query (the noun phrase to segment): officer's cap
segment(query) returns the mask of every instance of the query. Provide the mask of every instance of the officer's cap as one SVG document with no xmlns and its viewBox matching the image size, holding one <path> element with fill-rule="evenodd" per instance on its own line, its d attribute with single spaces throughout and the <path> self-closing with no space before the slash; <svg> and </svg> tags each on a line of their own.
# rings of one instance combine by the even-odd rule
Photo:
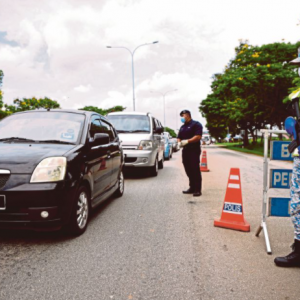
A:
<svg viewBox="0 0 300 300">
<path fill-rule="evenodd" d="M 182 116 L 184 114 L 189 114 L 191 117 L 191 112 L 188 110 L 184 110 L 180 112 L 180 116 Z"/>
</svg>

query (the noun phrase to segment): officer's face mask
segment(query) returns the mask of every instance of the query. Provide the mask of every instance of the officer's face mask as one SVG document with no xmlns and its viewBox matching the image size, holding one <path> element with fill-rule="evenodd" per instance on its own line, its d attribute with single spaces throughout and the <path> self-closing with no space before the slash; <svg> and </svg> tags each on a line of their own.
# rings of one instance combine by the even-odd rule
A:
<svg viewBox="0 0 300 300">
<path fill-rule="evenodd" d="M 186 121 L 184 117 L 181 117 L 181 122 L 184 123 L 186 122 L 184 121 Z"/>
</svg>

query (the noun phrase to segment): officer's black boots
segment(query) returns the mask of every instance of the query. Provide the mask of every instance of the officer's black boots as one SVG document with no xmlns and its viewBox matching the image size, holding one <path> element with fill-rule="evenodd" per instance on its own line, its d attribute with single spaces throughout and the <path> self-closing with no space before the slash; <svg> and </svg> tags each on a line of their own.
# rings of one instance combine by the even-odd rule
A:
<svg viewBox="0 0 300 300">
<path fill-rule="evenodd" d="M 198 197 L 202 195 L 202 193 L 200 192 L 194 192 L 193 195 L 194 197 Z"/>
<path fill-rule="evenodd" d="M 288 255 L 285 257 L 276 257 L 274 261 L 277 266 L 282 267 L 300 267 L 300 242 L 299 240 L 295 240 L 294 244 L 292 246 L 293 251 Z"/>
<path fill-rule="evenodd" d="M 194 197 L 198 197 L 202 195 L 202 193 L 198 191 L 198 192 L 191 188 L 187 189 L 189 190 L 183 191 L 183 194 L 193 194 Z"/>
<path fill-rule="evenodd" d="M 194 192 L 194 190 L 190 188 L 188 190 L 184 191 L 183 190 L 183 194 L 193 194 Z"/>
</svg>

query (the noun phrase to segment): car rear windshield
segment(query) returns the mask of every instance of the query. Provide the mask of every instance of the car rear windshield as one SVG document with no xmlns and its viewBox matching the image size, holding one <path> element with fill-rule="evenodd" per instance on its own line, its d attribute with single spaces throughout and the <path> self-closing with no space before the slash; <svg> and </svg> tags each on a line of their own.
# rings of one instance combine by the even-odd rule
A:
<svg viewBox="0 0 300 300">
<path fill-rule="evenodd" d="M 107 117 L 109 120 L 114 126 L 119 133 L 150 133 L 150 120 L 148 116 L 144 115 L 108 115 Z"/>
<path fill-rule="evenodd" d="M 12 138 L 27 139 L 37 141 L 53 141 L 73 143 L 73 144 L 77 143 L 85 120 L 85 116 L 81 114 L 61 112 L 46 111 L 44 112 L 35 112 L 16 114 L 3 119 L 0 123 L 0 140 Z"/>
</svg>

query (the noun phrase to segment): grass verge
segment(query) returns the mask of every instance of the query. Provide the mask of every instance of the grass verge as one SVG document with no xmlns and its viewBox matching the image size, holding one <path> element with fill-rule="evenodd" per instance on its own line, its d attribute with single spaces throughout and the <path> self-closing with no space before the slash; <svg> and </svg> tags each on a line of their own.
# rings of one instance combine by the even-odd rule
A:
<svg viewBox="0 0 300 300">
<path fill-rule="evenodd" d="M 242 143 L 219 143 L 215 145 L 222 147 L 223 148 L 224 148 L 240 152 L 252 154 L 262 156 L 264 155 L 264 147 L 263 143 L 250 144 L 246 147 L 243 147 Z M 270 154 L 270 150 L 269 148 L 269 152 Z"/>
<path fill-rule="evenodd" d="M 264 145 L 262 144 L 257 144 L 255 145 L 251 144 L 247 147 L 242 148 L 242 145 L 233 145 L 225 146 L 226 149 L 228 149 L 245 153 L 253 154 L 255 155 L 264 156 Z M 269 152 L 270 154 L 270 151 Z"/>
<path fill-rule="evenodd" d="M 238 142 L 240 143 L 217 143 L 216 145 L 224 148 L 240 152 L 252 154 L 262 156 L 264 156 L 264 146 L 263 142 L 257 142 L 256 144 L 250 143 L 247 147 L 243 147 L 242 142 Z M 273 136 L 272 140 L 280 140 L 280 139 L 276 137 L 275 139 Z M 268 156 L 270 155 L 270 148 L 269 146 L 268 153 L 269 151 Z M 282 139 L 285 140 L 286 142 L 286 139 Z"/>
</svg>

